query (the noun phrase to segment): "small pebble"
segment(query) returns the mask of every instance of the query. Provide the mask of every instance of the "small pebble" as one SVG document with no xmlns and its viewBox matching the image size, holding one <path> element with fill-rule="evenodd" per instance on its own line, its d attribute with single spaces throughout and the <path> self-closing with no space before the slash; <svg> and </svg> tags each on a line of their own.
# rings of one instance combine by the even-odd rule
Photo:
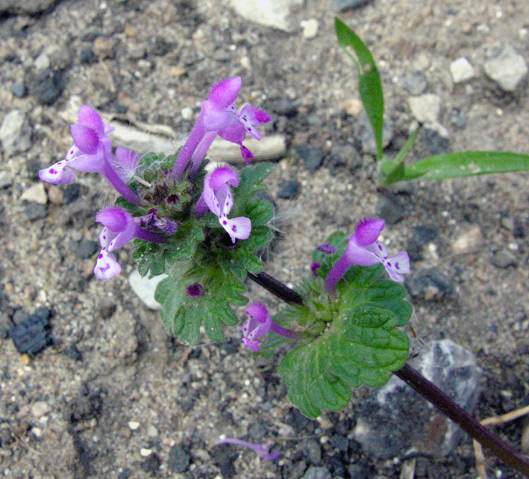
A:
<svg viewBox="0 0 529 479">
<path fill-rule="evenodd" d="M 426 94 L 416 97 L 410 97 L 408 101 L 411 111 L 416 120 L 422 123 L 434 123 L 437 121 L 440 111 L 440 100 L 439 96 L 432 94 Z"/>
<path fill-rule="evenodd" d="M 459 58 L 451 63 L 450 68 L 450 72 L 454 83 L 461 83 L 470 80 L 474 75 L 474 70 L 472 66 L 469 61 L 465 58 Z"/>
<path fill-rule="evenodd" d="M 22 98 L 26 95 L 27 91 L 25 84 L 21 82 L 17 82 L 12 85 L 11 90 L 12 94 L 16 97 L 18 98 Z"/>
<path fill-rule="evenodd" d="M 50 412 L 50 406 L 45 402 L 41 401 L 37 401 L 32 405 L 31 409 L 33 416 L 37 419 L 38 419 L 47 414 Z"/>
<path fill-rule="evenodd" d="M 303 35 L 305 39 L 312 39 L 316 37 L 318 30 L 319 25 L 317 20 L 315 19 L 311 19 L 306 21 L 302 23 L 303 29 Z"/>
<path fill-rule="evenodd" d="M 192 119 L 193 115 L 193 111 L 191 107 L 184 107 L 181 111 L 181 115 L 183 119 L 189 121 Z"/>
<path fill-rule="evenodd" d="M 133 431 L 137 430 L 140 426 L 140 423 L 135 421 L 129 421 L 128 424 L 129 428 Z"/>
<path fill-rule="evenodd" d="M 151 455 L 152 454 L 152 450 L 151 449 L 143 448 L 140 451 L 140 455 L 143 457 L 147 457 Z"/>
<path fill-rule="evenodd" d="M 511 267 L 516 267 L 518 263 L 516 258 L 509 252 L 504 250 L 500 250 L 494 255 L 492 259 L 492 264 L 496 267 L 501 269 L 505 269 Z"/>
<path fill-rule="evenodd" d="M 403 86 L 411 95 L 416 96 L 420 95 L 424 93 L 428 85 L 427 78 L 425 74 L 419 71 L 417 71 L 406 77 L 402 81 Z"/>
<path fill-rule="evenodd" d="M 278 197 L 282 199 L 292 199 L 296 198 L 299 193 L 300 189 L 300 183 L 297 181 L 282 181 L 279 187 Z"/>
<path fill-rule="evenodd" d="M 47 197 L 43 182 L 39 182 L 34 184 L 24 191 L 21 196 L 21 200 L 32 202 L 42 205 L 46 205 L 47 201 Z"/>
<path fill-rule="evenodd" d="M 452 244 L 452 250 L 457 254 L 466 253 L 472 251 L 478 250 L 482 247 L 484 243 L 484 239 L 481 230 L 479 226 L 475 226 L 460 235 Z"/>
</svg>

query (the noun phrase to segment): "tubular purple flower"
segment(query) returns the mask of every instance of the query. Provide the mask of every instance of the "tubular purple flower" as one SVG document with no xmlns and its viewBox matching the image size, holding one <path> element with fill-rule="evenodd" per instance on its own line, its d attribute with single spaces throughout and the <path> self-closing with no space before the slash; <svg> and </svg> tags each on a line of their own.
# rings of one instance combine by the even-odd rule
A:
<svg viewBox="0 0 529 479">
<path fill-rule="evenodd" d="M 276 444 L 273 442 L 262 444 L 256 444 L 235 438 L 224 438 L 219 441 L 216 445 L 227 444 L 231 444 L 240 446 L 248 448 L 254 451 L 262 459 L 273 461 L 277 460 L 281 457 L 281 453 L 279 450 L 270 452 L 270 449 Z"/>
<path fill-rule="evenodd" d="M 117 207 L 111 207 L 100 212 L 96 217 L 96 222 L 100 222 L 104 226 L 99 235 L 99 240 L 101 248 L 94 271 L 95 276 L 99 279 L 106 280 L 120 273 L 121 268 L 112 252 L 120 248 L 133 238 L 136 238 L 151 242 L 162 243 L 166 241 L 165 237 L 147 231 L 138 226 L 135 219 L 126 211 Z"/>
<path fill-rule="evenodd" d="M 266 307 L 261 303 L 257 302 L 249 305 L 246 310 L 246 314 L 249 316 L 243 324 L 242 328 L 243 334 L 242 342 L 254 352 L 258 352 L 260 349 L 261 340 L 258 339 L 270 331 L 287 338 L 292 339 L 297 339 L 298 337 L 297 333 L 282 327 L 273 321 Z"/>
<path fill-rule="evenodd" d="M 109 125 L 105 125 L 97 112 L 89 106 L 85 105 L 79 109 L 79 119 L 77 125 L 71 125 L 71 133 L 74 143 L 68 152 L 65 159 L 58 162 L 45 169 L 39 170 L 39 179 L 55 184 L 66 184 L 75 180 L 75 170 L 86 172 L 100 172 L 126 200 L 134 204 L 141 204 L 140 198 L 126 185 L 124 180 L 118 175 L 112 165 L 116 161 L 113 156 L 111 142 L 107 134 L 115 129 Z"/>
<path fill-rule="evenodd" d="M 409 258 L 407 252 L 400 252 L 389 258 L 386 246 L 378 238 L 385 225 L 383 220 L 376 218 L 366 218 L 359 223 L 354 234 L 349 239 L 348 245 L 345 252 L 331 269 L 327 276 L 325 283 L 325 287 L 328 291 L 333 292 L 338 282 L 352 265 L 369 266 L 379 263 L 383 264 L 391 279 L 397 282 L 403 282 L 405 277 L 401 276 L 410 272 L 410 267 Z"/>
<path fill-rule="evenodd" d="M 261 135 L 257 129 L 260 124 L 270 121 L 270 117 L 262 110 L 254 108 L 250 105 L 246 105 L 239 113 L 233 104 L 237 97 L 241 87 L 241 77 L 233 77 L 222 81 L 213 88 L 208 98 L 202 105 L 200 114 L 187 141 L 182 148 L 173 168 L 173 172 L 177 177 L 181 177 L 189 162 L 192 161 L 191 174 L 196 174 L 200 165 L 217 134 L 223 138 L 239 145 L 241 149 L 241 153 L 246 162 L 254 156 L 242 143 L 247 132 L 256 139 L 261 139 Z"/>
<path fill-rule="evenodd" d="M 246 239 L 250 236 L 251 228 L 251 223 L 250 219 L 245 217 L 229 218 L 227 216 L 231 210 L 234 202 L 230 186 L 237 187 L 239 183 L 239 177 L 237 171 L 231 167 L 226 165 L 218 168 L 206 176 L 204 186 L 204 190 L 201 198 L 197 204 L 195 214 L 199 215 L 204 210 L 201 206 L 203 201 L 207 206 L 218 218 L 221 225 L 231 237 L 232 243 L 235 243 L 236 239 Z"/>
</svg>

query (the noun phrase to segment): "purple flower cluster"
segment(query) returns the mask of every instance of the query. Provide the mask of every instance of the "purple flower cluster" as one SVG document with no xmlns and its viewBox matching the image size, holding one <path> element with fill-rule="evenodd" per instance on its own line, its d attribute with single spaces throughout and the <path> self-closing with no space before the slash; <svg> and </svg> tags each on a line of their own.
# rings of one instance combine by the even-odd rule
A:
<svg viewBox="0 0 529 479">
<path fill-rule="evenodd" d="M 78 124 L 71 126 L 71 133 L 74 143 L 67 153 L 66 158 L 39 172 L 40 179 L 55 184 L 65 184 L 75 180 L 75 170 L 83 172 L 97 172 L 103 175 L 128 202 L 146 209 L 147 203 L 127 185 L 135 175 L 140 159 L 136 153 L 125 148 L 117 148 L 113 154 L 111 141 L 108 135 L 113 129 L 110 125 L 106 125 L 94 109 L 87 105 L 80 107 Z M 240 146 L 242 156 L 247 163 L 254 156 L 243 144 L 247 132 L 258 141 L 262 137 L 256 127 L 271 120 L 263 110 L 247 105 L 239 111 L 235 108 L 234 103 L 241 87 L 241 77 L 234 77 L 222 81 L 213 87 L 207 100 L 203 103 L 199 117 L 187 141 L 182 148 L 172 171 L 166 174 L 180 179 L 190 161 L 190 172 L 193 179 L 212 142 L 217 135 Z M 99 279 L 106 280 L 118 274 L 122 270 L 113 252 L 133 238 L 138 238 L 149 242 L 160 243 L 167 241 L 167 237 L 175 234 L 178 226 L 176 222 L 159 214 L 155 207 L 142 217 L 134 218 L 126 211 L 116 206 L 101 211 L 95 219 L 104 226 L 99 236 L 101 249 L 94 272 Z M 239 176 L 236 170 L 228 166 L 222 166 L 206 176 L 202 194 L 195 208 L 195 213 L 198 218 L 209 210 L 217 216 L 220 224 L 229 235 L 233 243 L 248 238 L 251 231 L 251 220 L 245 217 L 227 218 L 234 204 L 232 190 L 239 185 Z M 194 297 L 202 294 L 202 289 L 193 288 L 187 293 Z M 178 201 L 177 195 L 171 195 L 166 202 Z"/>
<path fill-rule="evenodd" d="M 114 129 L 109 125 L 105 125 L 97 112 L 89 106 L 80 107 L 78 125 L 71 125 L 71 132 L 74 143 L 67 153 L 66 158 L 38 172 L 41 180 L 55 184 L 65 184 L 75 181 L 75 170 L 83 172 L 97 172 L 103 175 L 126 200 L 136 205 L 142 205 L 142 200 L 126 183 L 131 180 L 138 166 L 140 156 L 125 148 L 117 148 L 113 155 L 111 142 L 107 134 Z M 117 207 L 110 207 L 100 212 L 96 217 L 96 221 L 104 225 L 99 236 L 101 248 L 94 270 L 95 276 L 103 281 L 109 279 L 121 272 L 121 267 L 117 262 L 114 252 L 133 238 L 138 238 L 150 242 L 161 243 L 166 241 L 166 236 L 176 233 L 176 224 L 165 218 L 158 218 L 152 210 L 146 217 L 134 218 L 126 211 Z M 165 234 L 153 233 L 153 229 Z"/>
</svg>

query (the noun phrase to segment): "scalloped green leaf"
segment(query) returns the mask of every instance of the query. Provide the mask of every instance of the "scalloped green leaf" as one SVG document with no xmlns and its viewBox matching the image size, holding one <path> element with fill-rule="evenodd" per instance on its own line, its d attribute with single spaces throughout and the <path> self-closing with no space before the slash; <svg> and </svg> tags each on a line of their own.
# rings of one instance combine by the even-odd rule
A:
<svg viewBox="0 0 529 479">
<path fill-rule="evenodd" d="M 317 417 L 323 410 L 338 410 L 344 408 L 350 398 L 350 388 L 365 385 L 374 387 L 383 385 L 389 378 L 390 373 L 402 367 L 408 356 L 409 340 L 405 332 L 397 328 L 406 325 L 412 312 L 411 305 L 405 299 L 405 291 L 401 284 L 380 278 L 384 267 L 379 265 L 372 267 L 352 267 L 337 286 L 335 301 L 330 305 L 323 304 L 326 298 L 322 279 L 313 279 L 306 284 L 305 304 L 291 309 L 288 314 L 299 324 L 323 324 L 317 333 L 309 328 L 305 334 L 313 334 L 284 358 L 278 369 L 289 389 L 289 398 L 308 417 Z M 344 241 L 342 235 L 335 235 L 330 240 L 338 244 Z"/>
</svg>

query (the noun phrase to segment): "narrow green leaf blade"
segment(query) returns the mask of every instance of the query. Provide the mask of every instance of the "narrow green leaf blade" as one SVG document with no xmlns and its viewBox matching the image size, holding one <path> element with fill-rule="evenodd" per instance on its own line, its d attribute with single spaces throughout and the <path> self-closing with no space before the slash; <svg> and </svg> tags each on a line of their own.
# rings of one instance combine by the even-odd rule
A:
<svg viewBox="0 0 529 479">
<path fill-rule="evenodd" d="M 335 17 L 335 29 L 339 45 L 347 54 L 349 47 L 353 49 L 358 58 L 359 64 L 359 89 L 360 97 L 369 120 L 373 129 L 377 151 L 377 160 L 381 159 L 383 155 L 383 130 L 384 100 L 381 79 L 372 54 L 363 41 L 344 23 L 339 19 Z"/>
<path fill-rule="evenodd" d="M 444 179 L 498 173 L 525 171 L 529 170 L 529 155 L 509 152 L 483 151 L 467 151 L 465 152 L 453 153 L 442 155 L 437 155 L 420 160 L 406 167 L 405 173 L 401 181 L 416 179 L 443 180 Z"/>
</svg>

